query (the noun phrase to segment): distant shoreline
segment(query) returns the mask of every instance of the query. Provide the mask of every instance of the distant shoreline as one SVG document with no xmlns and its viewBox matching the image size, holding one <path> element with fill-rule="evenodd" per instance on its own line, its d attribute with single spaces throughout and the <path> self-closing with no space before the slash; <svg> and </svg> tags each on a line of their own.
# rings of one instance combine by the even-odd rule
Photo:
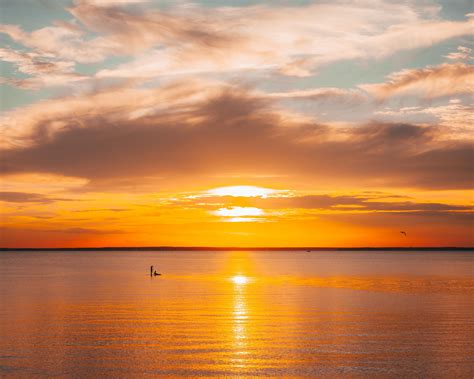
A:
<svg viewBox="0 0 474 379">
<path fill-rule="evenodd" d="M 474 247 L 203 247 L 169 246 L 150 246 L 148 247 L 82 247 L 60 248 L 10 248 L 0 247 L 0 252 L 3 251 L 227 251 L 231 250 L 236 251 L 454 251 L 474 251 Z"/>
</svg>

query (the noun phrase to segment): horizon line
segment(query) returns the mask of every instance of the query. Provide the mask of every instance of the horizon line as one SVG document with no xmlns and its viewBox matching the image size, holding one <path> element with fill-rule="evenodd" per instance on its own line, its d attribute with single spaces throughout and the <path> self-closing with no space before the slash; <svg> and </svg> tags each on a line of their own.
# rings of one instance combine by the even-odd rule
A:
<svg viewBox="0 0 474 379">
<path fill-rule="evenodd" d="M 288 250 L 305 251 L 351 251 L 372 250 L 376 251 L 387 250 L 394 251 L 399 250 L 403 251 L 444 250 L 474 250 L 474 246 L 425 246 L 405 247 L 401 246 L 355 247 L 317 247 L 313 246 L 301 247 L 252 247 L 246 246 L 242 247 L 232 246 L 227 247 L 211 246 L 98 246 L 94 247 L 0 247 L 0 251 L 71 251 L 75 250 L 84 251 L 144 251 L 150 250 L 153 251 L 226 251 L 230 250 L 245 251 L 284 251 Z"/>
</svg>

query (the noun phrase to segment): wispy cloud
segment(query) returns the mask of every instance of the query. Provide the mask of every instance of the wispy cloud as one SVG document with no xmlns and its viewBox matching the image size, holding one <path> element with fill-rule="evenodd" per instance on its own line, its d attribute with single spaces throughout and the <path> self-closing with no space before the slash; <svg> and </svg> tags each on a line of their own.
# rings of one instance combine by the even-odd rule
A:
<svg viewBox="0 0 474 379">
<path fill-rule="evenodd" d="M 120 230 L 107 230 L 99 229 L 87 228 L 75 227 L 73 228 L 69 228 L 54 230 L 46 230 L 47 232 L 52 233 L 58 233 L 56 232 L 63 233 L 73 234 L 88 235 L 102 235 L 117 234 L 121 234 L 124 232 Z"/>
<path fill-rule="evenodd" d="M 450 60 L 470 60 L 474 58 L 471 56 L 472 50 L 473 49 L 463 46 L 458 46 L 457 50 L 456 52 L 452 52 L 444 57 Z"/>
<path fill-rule="evenodd" d="M 299 90 L 284 92 L 277 92 L 267 93 L 261 96 L 271 99 L 302 99 L 322 101 L 354 102 L 356 103 L 368 100 L 364 93 L 357 89 L 329 88 L 316 88 L 314 89 Z"/>
<path fill-rule="evenodd" d="M 205 72 L 250 70 L 272 70 L 288 76 L 308 76 L 314 74 L 319 67 L 341 60 L 358 59 L 377 59 L 392 55 L 399 51 L 431 46 L 447 39 L 472 33 L 472 21 L 447 22 L 423 17 L 423 12 L 416 11 L 407 4 L 396 5 L 392 2 L 377 1 L 375 8 L 373 2 L 360 2 L 356 4 L 315 4 L 302 7 L 271 7 L 261 6 L 241 8 L 219 8 L 205 11 L 201 8 L 185 8 L 176 13 L 153 13 L 143 17 L 123 15 L 129 21 L 127 28 L 121 30 L 122 38 L 138 37 L 137 31 L 146 25 L 146 32 L 141 39 L 132 41 L 131 47 L 146 43 L 150 49 L 155 45 L 154 39 L 160 39 L 161 48 L 144 53 L 132 62 L 113 69 L 106 69 L 97 73 L 98 77 L 152 77 L 159 75 Z M 95 23 L 100 23 L 103 32 L 109 32 L 114 23 L 108 20 L 109 14 L 102 14 L 87 9 L 78 9 L 75 16 L 85 18 L 92 11 Z M 94 28 L 94 24 L 89 20 L 89 27 Z M 161 28 L 153 34 L 158 24 Z M 179 48 L 174 47 L 179 40 Z"/>
<path fill-rule="evenodd" d="M 75 63 L 71 61 L 66 61 L 56 60 L 51 57 L 45 57 L 33 52 L 23 52 L 7 48 L 0 48 L 0 60 L 12 63 L 17 67 L 18 72 L 30 76 L 26 78 L 10 78 L 2 77 L 0 80 L 4 82 L 23 89 L 35 89 L 43 87 L 68 85 L 86 79 L 87 77 L 74 72 Z"/>
<path fill-rule="evenodd" d="M 0 192 L 0 201 L 6 202 L 21 203 L 50 203 L 59 200 L 52 198 L 48 197 L 41 194 L 32 193 L 16 192 Z"/>
<path fill-rule="evenodd" d="M 407 95 L 417 95 L 426 98 L 432 98 L 455 95 L 469 94 L 474 91 L 474 67 L 463 63 L 451 63 L 419 69 L 407 69 L 391 74 L 384 83 L 370 84 L 360 85 L 361 88 L 375 95 L 378 99 L 383 100 L 390 96 Z"/>
<path fill-rule="evenodd" d="M 203 7 L 193 4 L 179 3 L 167 10 L 153 9 L 145 2 L 140 6 L 141 1 L 78 1 L 68 10 L 73 17 L 72 23 L 60 22 L 28 33 L 17 25 L 0 25 L 0 31 L 41 57 L 53 56 L 61 60 L 86 63 L 102 61 L 108 57 L 118 55 L 134 57 L 132 61 L 113 68 L 104 68 L 96 73 L 96 77 L 149 78 L 187 73 L 257 70 L 269 70 L 290 76 L 307 76 L 316 73 L 319 67 L 341 60 L 383 58 L 401 51 L 431 46 L 448 39 L 472 33 L 472 21 L 445 21 L 438 18 L 437 7 L 415 7 L 409 3 L 396 4 L 389 1 L 375 1 L 316 3 L 303 6 L 276 6 L 262 5 L 243 7 Z"/>
<path fill-rule="evenodd" d="M 422 120 L 426 123 L 434 124 L 443 127 L 445 138 L 451 138 L 457 140 L 463 139 L 470 140 L 473 138 L 474 126 L 474 107 L 469 104 L 465 104 L 459 99 L 454 98 L 450 100 L 448 104 L 432 106 L 424 106 L 402 107 L 397 109 L 389 108 L 374 112 L 377 116 L 382 117 L 391 121 L 396 120 L 403 120 L 406 122 L 413 122 L 414 117 L 429 116 L 434 118 L 434 120 Z"/>
</svg>

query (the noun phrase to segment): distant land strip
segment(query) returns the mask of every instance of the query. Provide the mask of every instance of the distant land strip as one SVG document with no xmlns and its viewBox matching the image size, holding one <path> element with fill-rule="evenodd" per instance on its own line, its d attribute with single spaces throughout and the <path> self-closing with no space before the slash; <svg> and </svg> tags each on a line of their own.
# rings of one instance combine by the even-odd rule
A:
<svg viewBox="0 0 474 379">
<path fill-rule="evenodd" d="M 79 247 L 57 248 L 20 248 L 22 247 L 14 248 L 0 247 L 0 251 L 230 251 L 228 250 L 237 251 L 454 251 L 474 251 L 474 247 L 203 247 L 181 246 L 149 246 L 145 247 Z"/>
</svg>

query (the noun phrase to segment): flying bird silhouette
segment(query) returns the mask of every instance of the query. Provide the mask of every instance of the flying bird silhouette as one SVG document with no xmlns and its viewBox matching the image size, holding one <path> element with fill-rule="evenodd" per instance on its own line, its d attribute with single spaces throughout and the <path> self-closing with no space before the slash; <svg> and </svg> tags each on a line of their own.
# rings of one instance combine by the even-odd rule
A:
<svg viewBox="0 0 474 379">
<path fill-rule="evenodd" d="M 400 231 L 400 233 L 404 235 L 406 238 L 407 235 L 405 231 Z"/>
</svg>

